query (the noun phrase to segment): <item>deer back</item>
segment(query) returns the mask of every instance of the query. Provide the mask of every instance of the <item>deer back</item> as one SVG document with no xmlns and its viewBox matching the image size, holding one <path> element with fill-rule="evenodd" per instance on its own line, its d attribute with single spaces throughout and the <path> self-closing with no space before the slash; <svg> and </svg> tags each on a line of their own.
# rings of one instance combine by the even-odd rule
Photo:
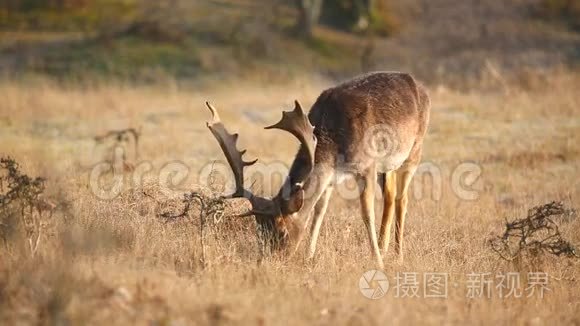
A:
<svg viewBox="0 0 580 326">
<path fill-rule="evenodd" d="M 410 74 L 393 72 L 379 72 L 358 77 L 322 92 L 309 112 L 309 120 L 315 128 L 314 133 L 318 141 L 315 153 L 315 165 L 326 165 L 336 169 L 347 169 L 353 172 L 360 172 L 374 162 L 379 163 L 379 170 L 395 170 L 421 145 L 428 121 L 430 101 L 425 89 Z M 291 178 L 297 181 L 302 180 L 301 166 L 306 159 L 306 150 L 300 147 L 290 171 Z"/>
</svg>

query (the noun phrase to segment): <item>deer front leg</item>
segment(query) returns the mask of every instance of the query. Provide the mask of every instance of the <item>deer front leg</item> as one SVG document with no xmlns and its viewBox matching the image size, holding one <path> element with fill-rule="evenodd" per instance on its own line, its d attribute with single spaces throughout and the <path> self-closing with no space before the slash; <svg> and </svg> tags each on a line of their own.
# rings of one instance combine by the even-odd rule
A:
<svg viewBox="0 0 580 326">
<path fill-rule="evenodd" d="M 382 257 L 379 248 L 376 233 L 374 208 L 376 175 L 376 167 L 373 165 L 366 173 L 359 178 L 359 184 L 362 189 L 360 198 L 362 215 L 363 221 L 367 230 L 370 244 L 373 255 L 380 269 L 384 268 Z"/>
<path fill-rule="evenodd" d="M 310 220 L 310 214 L 320 200 L 324 200 L 322 198 L 326 191 L 331 185 L 334 174 L 332 169 L 324 166 L 318 166 L 311 174 L 304 184 L 304 192 L 305 194 L 302 208 L 292 217 L 300 227 L 300 232 L 295 241 L 294 247 L 291 251 L 292 255 L 294 255 L 298 249 L 306 231 L 307 226 Z"/>
<path fill-rule="evenodd" d="M 395 207 L 396 209 L 395 200 L 397 191 L 396 182 L 396 174 L 393 170 L 383 175 L 383 197 L 384 203 L 382 215 L 381 227 L 379 235 L 379 247 L 383 253 L 387 253 L 388 247 L 389 246 L 392 224 L 395 214 Z"/>
<path fill-rule="evenodd" d="M 316 250 L 317 241 L 319 234 L 321 225 L 323 221 L 326 210 L 327 210 L 329 201 L 333 191 L 333 186 L 328 186 L 316 204 L 314 210 L 313 222 L 312 222 L 310 242 L 308 257 L 309 259 L 313 258 Z"/>
</svg>

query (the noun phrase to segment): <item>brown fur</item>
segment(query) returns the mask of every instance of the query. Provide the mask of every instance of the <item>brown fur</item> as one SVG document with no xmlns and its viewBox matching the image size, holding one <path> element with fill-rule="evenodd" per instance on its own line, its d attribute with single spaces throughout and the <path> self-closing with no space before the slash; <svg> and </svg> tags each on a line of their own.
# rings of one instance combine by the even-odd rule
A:
<svg viewBox="0 0 580 326">
<path fill-rule="evenodd" d="M 422 145 L 429 118 L 430 101 L 425 89 L 408 74 L 392 72 L 378 72 L 364 75 L 324 91 L 318 98 L 307 117 L 297 100 L 293 111 L 284 112 L 281 121 L 265 129 L 279 129 L 289 132 L 298 138 L 301 144 L 284 185 L 273 200 L 255 196 L 243 186 L 243 169 L 256 161 L 247 162 L 242 159 L 244 152 L 237 149 L 237 134 L 229 133 L 221 121 L 217 111 L 211 104 L 206 103 L 212 114 L 212 121 L 206 124 L 220 144 L 236 178 L 236 191 L 231 197 L 244 197 L 250 201 L 252 209 L 243 215 L 254 215 L 262 230 L 273 235 L 271 243 L 282 249 L 291 243 L 296 250 L 304 234 L 304 230 L 308 224 L 310 212 L 314 209 L 314 217 L 311 230 L 310 257 L 314 254 L 319 231 L 334 185 L 343 174 L 352 174 L 359 180 L 362 217 L 368 233 L 371 248 L 379 266 L 383 266 L 379 245 L 385 251 L 388 243 L 390 227 L 396 215 L 396 246 L 401 254 L 404 221 L 408 199 L 407 192 L 410 181 L 420 160 Z M 374 197 L 377 175 L 389 174 L 390 178 L 380 177 L 386 200 L 379 241 L 375 230 Z M 397 183 L 396 187 L 392 184 L 385 186 L 385 182 Z M 379 151 L 371 150 L 378 147 Z"/>
<path fill-rule="evenodd" d="M 309 119 L 315 128 L 314 132 L 318 141 L 315 154 L 315 171 L 309 174 L 305 168 L 308 157 L 305 148 L 301 146 L 296 156 L 285 184 L 275 200 L 280 204 L 282 215 L 299 225 L 307 225 L 307 217 L 320 197 L 325 188 L 332 185 L 333 181 L 327 182 L 322 181 L 311 182 L 314 174 L 318 174 L 317 179 L 325 180 L 327 175 L 336 175 L 337 170 L 345 170 L 368 180 L 367 174 L 371 171 L 381 174 L 393 170 L 401 170 L 410 171 L 410 175 L 404 178 L 410 180 L 415 169 L 420 160 L 423 140 L 429 119 L 430 100 L 425 88 L 421 85 L 409 74 L 393 72 L 377 72 L 358 77 L 322 92 L 310 110 Z M 382 157 L 371 157 L 365 150 L 365 133 L 377 125 L 384 127 L 390 140 L 396 144 L 394 152 Z M 303 207 L 297 212 L 285 210 L 285 203 L 290 201 L 302 188 L 306 189 L 314 187 L 321 188 L 310 192 L 314 196 L 305 199 Z M 406 206 L 406 187 L 404 187 L 404 207 L 399 209 L 397 223 L 402 225 Z M 393 159 L 398 155 L 402 156 L 401 162 L 391 167 Z M 371 206 L 367 200 L 361 202 L 364 212 L 366 206 Z M 282 190 L 293 189 L 289 197 Z M 322 218 L 324 212 L 319 213 L 315 219 Z M 299 241 L 301 235 L 294 240 Z"/>
<path fill-rule="evenodd" d="M 409 160 L 414 162 L 419 160 L 423 137 L 426 131 L 429 118 L 429 98 L 424 87 L 417 83 L 411 75 L 403 73 L 380 72 L 365 75 L 326 90 L 319 96 L 309 113 L 309 119 L 315 127 L 314 133 L 318 140 L 315 157 L 315 163 L 335 168 L 342 163 L 368 166 L 367 158 L 362 147 L 365 130 L 378 124 L 389 126 L 399 139 L 411 139 L 415 142 Z M 301 170 L 307 157 L 305 149 L 301 146 L 291 167 L 288 181 L 293 184 L 302 182 L 306 177 Z"/>
</svg>

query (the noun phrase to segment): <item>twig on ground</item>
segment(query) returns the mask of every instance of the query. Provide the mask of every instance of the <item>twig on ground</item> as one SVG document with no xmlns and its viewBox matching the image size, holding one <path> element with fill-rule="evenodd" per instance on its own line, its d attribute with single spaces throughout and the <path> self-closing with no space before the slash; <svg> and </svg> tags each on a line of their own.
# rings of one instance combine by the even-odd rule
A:
<svg viewBox="0 0 580 326">
<path fill-rule="evenodd" d="M 574 213 L 574 210 L 566 209 L 562 202 L 552 202 L 547 204 L 530 209 L 526 218 L 516 220 L 512 222 L 506 221 L 506 229 L 502 235 L 495 238 L 490 241 L 491 248 L 502 258 L 506 260 L 511 261 L 519 257 L 524 254 L 529 254 L 536 256 L 541 253 L 546 252 L 558 256 L 579 257 L 571 243 L 565 240 L 562 236 L 557 225 L 554 221 L 554 217 L 567 216 Z"/>
</svg>

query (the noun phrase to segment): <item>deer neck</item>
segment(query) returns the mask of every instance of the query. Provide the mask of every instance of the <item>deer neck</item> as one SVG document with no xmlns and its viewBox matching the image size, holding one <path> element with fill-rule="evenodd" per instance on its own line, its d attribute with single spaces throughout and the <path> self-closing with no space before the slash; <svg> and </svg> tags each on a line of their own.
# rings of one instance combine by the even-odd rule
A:
<svg viewBox="0 0 580 326">
<path fill-rule="evenodd" d="M 308 156 L 304 147 L 300 145 L 300 148 L 294 159 L 289 171 L 288 175 L 283 184 L 280 190 L 277 195 L 277 199 L 288 200 L 292 194 L 292 190 L 297 186 L 304 186 L 305 182 L 309 177 L 311 170 L 308 165 Z"/>
</svg>

